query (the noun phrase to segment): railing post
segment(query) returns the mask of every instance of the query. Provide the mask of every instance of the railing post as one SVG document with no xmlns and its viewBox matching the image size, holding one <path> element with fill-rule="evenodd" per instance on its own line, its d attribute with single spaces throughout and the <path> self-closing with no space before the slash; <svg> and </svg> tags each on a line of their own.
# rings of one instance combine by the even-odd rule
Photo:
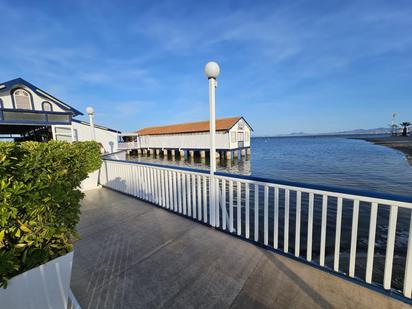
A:
<svg viewBox="0 0 412 309">
<path fill-rule="evenodd" d="M 398 207 L 395 205 L 389 205 L 391 206 L 390 210 L 388 228 L 387 244 L 386 251 L 385 259 L 384 274 L 384 279 L 383 283 L 384 289 L 388 290 L 391 289 L 392 274 L 393 262 L 394 248 L 395 244 L 396 228 L 397 217 L 398 211 Z"/>
<path fill-rule="evenodd" d="M 371 210 L 369 228 L 369 234 L 368 245 L 367 254 L 366 275 L 366 279 L 365 279 L 367 283 L 371 283 L 372 281 L 373 267 L 374 253 L 376 229 L 376 227 L 378 206 L 379 205 L 375 202 L 371 204 Z"/>
<path fill-rule="evenodd" d="M 412 212 L 411 215 L 410 220 L 409 233 L 407 251 L 405 268 L 404 283 L 403 293 L 405 297 L 411 298 L 412 294 Z"/>
<path fill-rule="evenodd" d="M 340 197 L 338 197 L 337 202 L 336 222 L 335 235 L 335 242 L 334 263 L 334 271 L 338 272 L 339 270 L 340 247 L 341 230 L 342 214 L 343 199 Z"/>
</svg>

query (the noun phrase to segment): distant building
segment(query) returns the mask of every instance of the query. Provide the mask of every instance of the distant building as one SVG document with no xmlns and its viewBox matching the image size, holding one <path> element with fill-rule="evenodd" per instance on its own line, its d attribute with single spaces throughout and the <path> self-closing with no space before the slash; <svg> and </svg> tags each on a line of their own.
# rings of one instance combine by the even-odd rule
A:
<svg viewBox="0 0 412 309">
<path fill-rule="evenodd" d="M 91 128 L 88 123 L 73 119 L 75 117 L 83 114 L 79 111 L 65 103 L 43 90 L 20 78 L 0 83 L 0 138 L 19 141 L 27 140 L 42 141 L 54 140 L 77 141 L 92 140 Z M 96 141 L 100 143 L 105 152 L 112 152 L 117 151 L 117 143 L 119 131 L 114 130 L 97 125 L 95 125 L 95 129 Z"/>
<path fill-rule="evenodd" d="M 148 127 L 131 134 L 123 134 L 122 143 L 119 144 L 119 149 L 134 149 L 141 153 L 148 153 L 157 155 L 161 153 L 166 154 L 170 153 L 173 156 L 178 154 L 181 156 L 188 154 L 192 157 L 197 151 L 201 157 L 206 156 L 210 146 L 209 121 L 202 121 L 198 122 L 193 122 L 162 126 Z M 216 119 L 216 150 L 219 156 L 231 157 L 239 152 L 242 155 L 250 154 L 250 139 L 252 128 L 243 117 L 231 117 L 231 118 Z"/>
</svg>

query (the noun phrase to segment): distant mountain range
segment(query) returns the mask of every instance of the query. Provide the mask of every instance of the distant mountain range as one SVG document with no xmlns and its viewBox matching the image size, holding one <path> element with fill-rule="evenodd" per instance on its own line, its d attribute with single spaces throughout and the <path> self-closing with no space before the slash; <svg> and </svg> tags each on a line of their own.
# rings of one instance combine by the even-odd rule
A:
<svg viewBox="0 0 412 309">
<path fill-rule="evenodd" d="M 309 136 L 330 135 L 362 135 L 383 134 L 389 134 L 391 133 L 390 128 L 380 127 L 382 128 L 366 129 L 358 129 L 347 131 L 332 132 L 326 133 L 317 133 L 319 134 L 300 132 L 296 132 L 288 134 L 276 135 L 279 136 Z"/>
</svg>

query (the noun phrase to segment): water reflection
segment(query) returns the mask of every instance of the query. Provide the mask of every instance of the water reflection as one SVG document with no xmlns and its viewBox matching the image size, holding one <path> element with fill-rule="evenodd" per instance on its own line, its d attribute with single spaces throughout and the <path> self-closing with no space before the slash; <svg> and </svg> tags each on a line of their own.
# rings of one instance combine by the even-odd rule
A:
<svg viewBox="0 0 412 309">
<path fill-rule="evenodd" d="M 127 158 L 128 160 L 133 161 L 153 163 L 167 165 L 180 166 L 192 168 L 208 170 L 210 166 L 209 157 L 203 158 L 199 156 L 190 157 L 190 156 L 183 157 L 179 156 L 165 156 L 161 155 L 157 156 L 153 155 L 152 156 L 144 155 L 129 155 Z M 233 173 L 235 174 L 250 175 L 252 174 L 250 156 L 239 159 L 235 159 L 231 160 L 221 159 L 220 158 L 216 160 L 216 167 L 217 171 Z"/>
</svg>

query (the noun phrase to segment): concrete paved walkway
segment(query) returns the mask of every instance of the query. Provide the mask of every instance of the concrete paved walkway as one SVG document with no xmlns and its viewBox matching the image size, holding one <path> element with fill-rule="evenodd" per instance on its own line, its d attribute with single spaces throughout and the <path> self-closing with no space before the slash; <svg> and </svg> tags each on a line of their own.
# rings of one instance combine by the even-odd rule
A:
<svg viewBox="0 0 412 309">
<path fill-rule="evenodd" d="M 138 200 L 106 189 L 99 189 L 88 192 L 82 204 L 82 213 L 79 229 L 82 239 L 76 243 L 71 287 L 82 308 L 195 308 L 203 307 L 228 308 L 385 308 L 411 308 L 406 304 L 395 300 L 290 259 L 264 250 L 244 241 L 181 217 Z"/>
</svg>

